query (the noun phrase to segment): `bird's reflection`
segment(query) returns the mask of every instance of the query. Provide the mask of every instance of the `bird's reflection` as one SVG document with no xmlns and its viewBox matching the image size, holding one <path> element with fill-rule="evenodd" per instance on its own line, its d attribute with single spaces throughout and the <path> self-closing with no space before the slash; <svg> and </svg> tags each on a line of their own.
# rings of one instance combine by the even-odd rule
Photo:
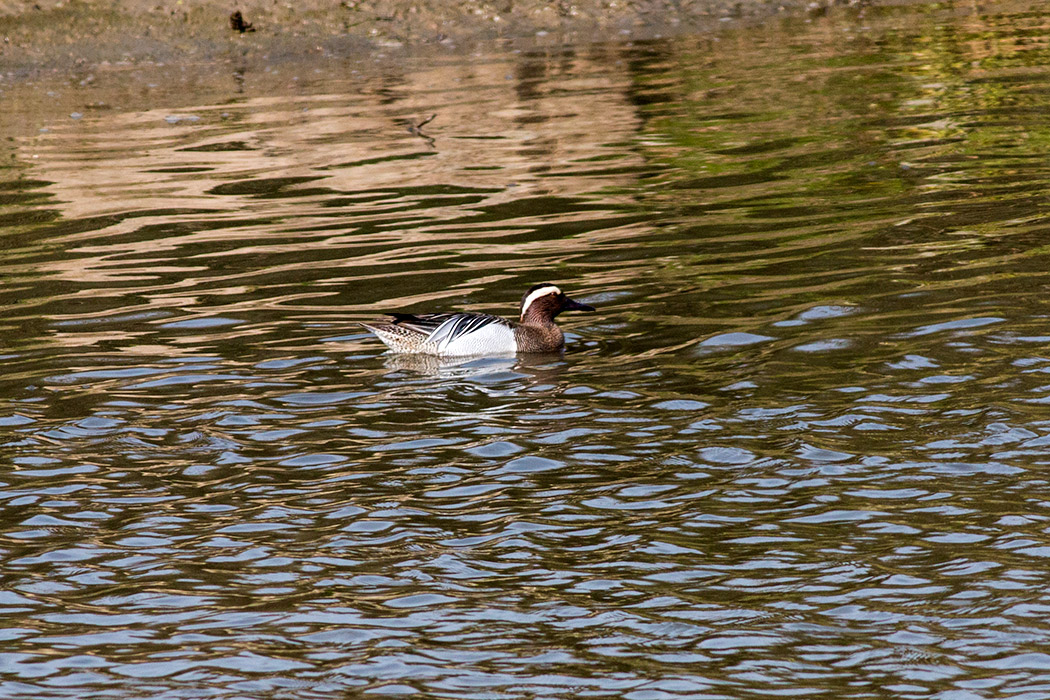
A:
<svg viewBox="0 0 1050 700">
<path fill-rule="evenodd" d="M 559 352 L 486 357 L 445 357 L 417 354 L 390 354 L 385 357 L 384 363 L 387 368 L 398 371 L 404 371 L 444 379 L 478 379 L 510 373 L 543 381 L 548 381 L 560 374 L 566 365 L 564 354 Z"/>
</svg>

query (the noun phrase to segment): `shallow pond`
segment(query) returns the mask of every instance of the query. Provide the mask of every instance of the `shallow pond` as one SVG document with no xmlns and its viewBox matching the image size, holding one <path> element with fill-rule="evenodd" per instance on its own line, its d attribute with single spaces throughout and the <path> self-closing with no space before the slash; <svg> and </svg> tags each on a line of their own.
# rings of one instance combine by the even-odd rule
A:
<svg viewBox="0 0 1050 700">
<path fill-rule="evenodd" d="M 917 9 L 849 11 L 712 36 L 436 58 L 361 71 L 337 60 L 230 73 L 216 89 L 121 66 L 55 91 L 33 84 L 5 92 L 28 129 L 0 145 L 0 181 L 0 368 L 0 695 L 37 697 L 272 698 L 415 694 L 446 698 L 847 696 L 920 698 L 1050 697 L 1050 478 L 1050 327 L 1047 181 L 1050 177 L 1050 15 L 1044 10 L 976 11 Z M 570 339 L 564 355 L 444 362 L 394 357 L 356 324 L 392 310 L 473 310 L 512 315 L 525 288 L 549 280 L 600 311 L 561 317 Z M 87 105 L 71 115 L 40 106 L 65 99 Z"/>
</svg>

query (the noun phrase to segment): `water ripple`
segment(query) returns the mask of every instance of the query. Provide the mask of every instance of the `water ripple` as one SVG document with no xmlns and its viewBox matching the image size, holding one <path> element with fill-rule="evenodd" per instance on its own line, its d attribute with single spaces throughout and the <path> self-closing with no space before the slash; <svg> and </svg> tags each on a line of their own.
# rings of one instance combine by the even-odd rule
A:
<svg viewBox="0 0 1050 700">
<path fill-rule="evenodd" d="M 240 76 L 244 92 L 212 101 L 171 89 L 163 104 L 125 94 L 127 107 L 62 120 L 8 145 L 13 166 L 0 184 L 6 282 L 1 292 L 1 474 L 0 696 L 315 697 L 364 693 L 445 697 L 754 697 L 767 694 L 935 697 L 1045 696 L 1048 484 L 1041 471 L 1050 458 L 1045 317 L 1044 150 L 1046 12 L 890 8 L 830 9 L 826 17 L 706 37 L 407 61 L 396 74 L 326 74 L 289 92 Z M 390 310 L 463 309 L 513 315 L 523 289 L 542 279 L 558 280 L 600 313 L 561 317 L 569 339 L 564 355 L 459 360 L 391 356 L 355 323 Z M 403 125 L 422 112 L 438 114 L 422 139 Z"/>
</svg>

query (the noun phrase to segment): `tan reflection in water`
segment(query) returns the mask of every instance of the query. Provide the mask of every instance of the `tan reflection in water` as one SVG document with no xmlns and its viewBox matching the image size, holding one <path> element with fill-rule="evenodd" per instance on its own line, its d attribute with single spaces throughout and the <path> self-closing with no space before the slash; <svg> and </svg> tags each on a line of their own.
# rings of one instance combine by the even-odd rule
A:
<svg viewBox="0 0 1050 700">
<path fill-rule="evenodd" d="M 209 220 L 281 215 L 294 216 L 298 227 L 330 222 L 332 196 L 382 192 L 404 188 L 460 187 L 489 190 L 483 203 L 490 205 L 538 194 L 572 195 L 615 183 L 605 176 L 598 182 L 582 177 L 542 178 L 546 171 L 587 170 L 578 163 L 608 155 L 604 145 L 636 127 L 636 116 L 617 85 L 627 79 L 602 63 L 578 57 L 571 73 L 559 67 L 560 75 L 540 59 L 519 59 L 540 63 L 539 76 L 504 60 L 436 66 L 387 79 L 386 84 L 345 83 L 347 92 L 305 96 L 248 96 L 233 103 L 183 108 L 101 113 L 68 123 L 25 146 L 21 155 L 32 164 L 32 176 L 53 183 L 47 190 L 58 200 L 63 216 L 73 218 L 138 212 L 146 214 L 69 237 L 68 242 L 93 240 L 99 253 L 138 249 L 158 250 L 157 239 L 144 246 L 118 238 L 144 226 L 176 222 L 187 217 L 149 214 L 172 209 L 206 209 Z M 223 229 L 163 237 L 162 248 L 230 235 Z M 257 197 L 272 191 L 263 180 L 285 179 L 292 202 Z M 462 215 L 458 207 L 425 212 L 435 220 Z M 238 237 L 260 238 L 273 228 L 238 229 Z M 413 134 L 408 127 L 433 114 L 434 120 Z M 360 216 L 352 204 L 345 205 L 349 213 Z M 617 160 L 616 167 L 640 164 Z"/>
<path fill-rule="evenodd" d="M 304 292 L 301 281 L 314 275 L 341 290 L 453 265 L 469 266 L 472 276 L 455 294 L 496 287 L 508 275 L 500 260 L 570 255 L 586 242 L 545 240 L 529 234 L 538 227 L 588 221 L 601 211 L 518 204 L 524 200 L 563 201 L 631 183 L 644 160 L 622 144 L 638 129 L 638 117 L 626 94 L 630 79 L 614 53 L 590 56 L 490 57 L 471 64 L 451 63 L 368 80 L 323 82 L 320 95 L 258 94 L 247 80 L 244 94 L 191 108 L 159 108 L 91 113 L 24 143 L 21 154 L 61 215 L 47 238 L 55 253 L 33 260 L 34 276 L 89 285 L 64 297 L 41 298 L 39 304 L 62 309 L 51 321 L 107 318 L 126 313 L 153 314 L 149 327 L 221 315 L 242 321 L 249 314 L 288 305 L 321 307 L 333 293 L 321 283 Z M 450 292 L 438 283 L 426 283 L 423 290 L 401 286 L 374 303 L 362 298 L 353 310 L 384 310 L 439 300 Z M 260 333 L 260 326 L 247 323 L 193 333 L 184 325 L 177 343 L 204 344 L 218 332 L 226 339 Z M 587 233 L 596 241 L 609 238 L 609 230 Z M 275 285 L 262 301 L 254 290 Z M 615 202 L 618 196 L 602 194 L 602 202 Z"/>
</svg>

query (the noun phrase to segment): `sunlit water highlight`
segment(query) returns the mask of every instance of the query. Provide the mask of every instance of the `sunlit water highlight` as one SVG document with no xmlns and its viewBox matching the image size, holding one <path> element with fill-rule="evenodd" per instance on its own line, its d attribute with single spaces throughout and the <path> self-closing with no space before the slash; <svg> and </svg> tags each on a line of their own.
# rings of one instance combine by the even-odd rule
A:
<svg viewBox="0 0 1050 700">
<path fill-rule="evenodd" d="M 914 8 L 830 17 L 710 38 L 590 46 L 412 65 L 399 74 L 357 78 L 331 70 L 285 94 L 245 91 L 210 104 L 103 111 L 41 124 L 47 131 L 11 142 L 2 187 L 0 559 L 0 695 L 39 697 L 323 697 L 369 692 L 457 698 L 853 696 L 1049 698 L 1050 483 L 1040 470 L 1050 459 L 1047 208 L 1050 16 L 1039 11 L 945 17 Z M 570 340 L 565 355 L 450 361 L 390 356 L 355 323 L 388 310 L 476 310 L 511 315 L 524 288 L 549 279 L 600 312 L 562 318 Z"/>
</svg>

